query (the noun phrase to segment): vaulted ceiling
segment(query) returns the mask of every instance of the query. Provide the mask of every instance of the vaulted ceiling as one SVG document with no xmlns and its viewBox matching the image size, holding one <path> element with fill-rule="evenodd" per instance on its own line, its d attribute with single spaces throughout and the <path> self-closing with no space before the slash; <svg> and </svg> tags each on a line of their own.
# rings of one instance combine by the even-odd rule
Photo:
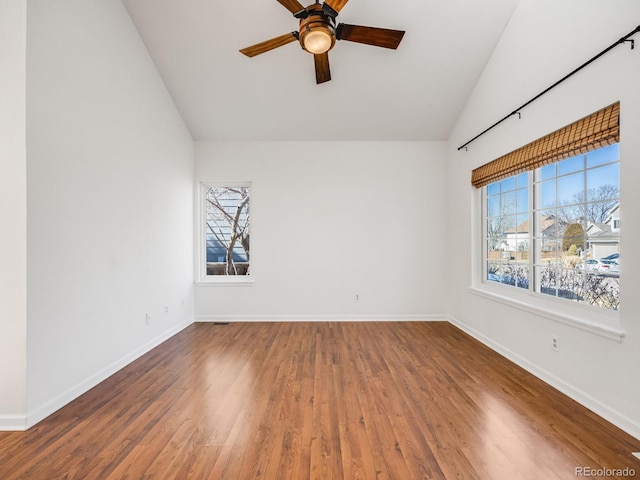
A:
<svg viewBox="0 0 640 480">
<path fill-rule="evenodd" d="M 350 0 L 339 13 L 338 22 L 403 30 L 407 32 L 397 51 L 340 40 L 329 54 L 332 80 L 316 86 L 313 56 L 307 53 L 295 42 L 252 58 L 243 55 L 237 50 L 297 29 L 298 21 L 277 0 L 123 0 L 164 81 L 195 140 L 446 140 L 507 23 L 518 0 Z"/>
</svg>

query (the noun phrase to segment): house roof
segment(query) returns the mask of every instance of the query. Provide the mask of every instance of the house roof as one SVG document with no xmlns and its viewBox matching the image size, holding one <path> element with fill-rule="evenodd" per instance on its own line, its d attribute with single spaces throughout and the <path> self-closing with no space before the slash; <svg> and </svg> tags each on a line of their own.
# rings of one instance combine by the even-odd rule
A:
<svg viewBox="0 0 640 480">
<path fill-rule="evenodd" d="M 588 227 L 586 231 L 588 238 L 591 243 L 618 243 L 620 236 L 618 232 L 613 232 L 609 224 L 601 223 L 593 223 Z"/>
<path fill-rule="evenodd" d="M 605 223 L 596 222 L 591 224 L 587 227 L 586 233 L 591 236 L 605 234 L 611 232 L 611 226 Z"/>
<path fill-rule="evenodd" d="M 618 212 L 620 208 L 620 202 L 619 202 L 609 211 L 606 221 L 605 219 L 605 223 L 608 223 L 612 221 Z"/>
<path fill-rule="evenodd" d="M 552 227 L 556 224 L 556 217 L 552 215 L 548 215 L 546 216 L 542 216 L 540 221 L 541 231 L 543 233 L 545 233 Z M 530 228 L 528 219 L 515 227 L 505 232 L 509 234 L 522 233 L 528 233 Z"/>
</svg>

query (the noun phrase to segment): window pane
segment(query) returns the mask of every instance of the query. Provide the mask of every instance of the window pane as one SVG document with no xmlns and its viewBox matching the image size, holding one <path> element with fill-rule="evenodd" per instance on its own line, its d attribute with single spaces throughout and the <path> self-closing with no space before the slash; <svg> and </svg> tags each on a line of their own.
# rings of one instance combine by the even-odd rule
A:
<svg viewBox="0 0 640 480">
<path fill-rule="evenodd" d="M 498 182 L 490 184 L 486 187 L 487 189 L 487 195 L 492 196 L 490 195 L 495 195 L 500 193 L 500 184 L 501 183 Z"/>
<path fill-rule="evenodd" d="M 503 224 L 505 233 L 513 233 L 515 232 L 517 217 L 514 215 L 510 215 L 506 216 L 502 216 L 502 223 Z"/>
<path fill-rule="evenodd" d="M 501 196 L 502 201 L 501 202 L 501 213 L 504 215 L 514 214 L 516 211 L 516 193 L 513 191 L 506 193 Z"/>
<path fill-rule="evenodd" d="M 563 205 L 579 203 L 584 202 L 585 183 L 584 182 L 584 172 L 579 172 L 568 176 L 558 177 L 558 204 Z"/>
<path fill-rule="evenodd" d="M 528 187 L 529 177 L 529 175 L 527 172 L 520 174 L 516 177 L 516 184 L 518 188 Z"/>
<path fill-rule="evenodd" d="M 612 222 L 613 218 L 610 218 L 613 209 L 618 205 L 618 201 L 614 200 L 607 201 L 590 203 L 585 206 L 584 212 L 591 230 L 595 231 L 603 231 L 608 232 L 610 229 L 615 227 Z"/>
<path fill-rule="evenodd" d="M 555 207 L 556 203 L 556 183 L 555 179 L 547 181 L 538 184 L 538 192 L 539 206 L 542 208 L 551 208 Z"/>
<path fill-rule="evenodd" d="M 487 215 L 490 217 L 495 217 L 499 215 L 500 213 L 500 198 L 499 196 L 495 196 L 493 197 L 489 197 L 487 200 Z"/>
<path fill-rule="evenodd" d="M 528 234 L 529 230 L 528 213 L 524 214 L 521 214 L 517 215 L 517 221 L 516 219 L 517 224 L 516 231 L 518 233 L 523 233 Z"/>
<path fill-rule="evenodd" d="M 515 177 L 510 177 L 505 179 L 500 182 L 501 188 L 501 192 L 505 193 L 503 192 L 509 191 L 515 189 L 516 183 Z"/>
<path fill-rule="evenodd" d="M 586 280 L 585 295 L 587 303 L 594 306 L 614 310 L 618 310 L 620 305 L 619 290 L 620 292 L 619 276 L 602 274 L 597 272 L 586 274 Z"/>
<path fill-rule="evenodd" d="M 544 266 L 536 266 L 536 276 L 538 279 L 538 283 L 537 290 L 541 293 L 548 295 L 556 296 L 557 294 L 556 284 L 557 274 L 557 270 L 549 265 Z"/>
<path fill-rule="evenodd" d="M 496 217 L 488 220 L 487 225 L 487 233 L 488 251 L 499 250 L 501 244 L 501 240 L 504 236 L 505 230 L 502 224 L 502 217 Z"/>
<path fill-rule="evenodd" d="M 558 175 L 562 175 L 575 172 L 584 169 L 584 155 L 577 155 L 579 156 L 572 157 L 562 161 L 558 162 L 557 166 L 558 170 L 557 169 Z"/>
<path fill-rule="evenodd" d="M 540 282 L 540 293 L 554 296 L 568 300 L 581 301 L 585 301 L 584 292 L 584 283 L 582 274 L 572 269 L 550 267 L 546 266 L 539 266 Z"/>
<path fill-rule="evenodd" d="M 528 188 L 524 188 L 517 190 L 517 213 L 524 213 L 528 212 L 529 208 L 528 201 Z"/>
<path fill-rule="evenodd" d="M 564 223 L 556 217 L 556 213 L 552 208 L 551 210 L 537 211 L 535 217 L 535 235 L 539 237 L 555 240 L 559 236 L 558 226 Z"/>
<path fill-rule="evenodd" d="M 528 289 L 529 285 L 528 270 L 528 266 L 524 263 L 519 262 L 511 260 L 505 261 L 489 261 L 487 267 L 487 280 L 507 285 L 515 286 L 521 288 Z M 515 257 L 512 257 L 515 260 Z"/>
<path fill-rule="evenodd" d="M 619 160 L 619 144 L 615 144 L 596 150 L 592 151 L 587 154 L 587 166 L 590 167 L 610 162 Z"/>
<path fill-rule="evenodd" d="M 551 164 L 541 167 L 539 170 L 539 179 L 543 180 L 555 177 L 556 173 L 556 164 Z"/>
<path fill-rule="evenodd" d="M 592 196 L 598 194 L 598 192 L 592 192 L 592 190 L 604 189 L 609 190 L 609 193 L 603 193 L 609 195 L 613 195 L 615 189 L 615 196 L 618 197 L 619 173 L 619 164 L 615 163 L 588 170 L 587 173 L 587 182 L 588 196 L 593 197 L 586 200 L 591 201 L 602 199 Z"/>
</svg>

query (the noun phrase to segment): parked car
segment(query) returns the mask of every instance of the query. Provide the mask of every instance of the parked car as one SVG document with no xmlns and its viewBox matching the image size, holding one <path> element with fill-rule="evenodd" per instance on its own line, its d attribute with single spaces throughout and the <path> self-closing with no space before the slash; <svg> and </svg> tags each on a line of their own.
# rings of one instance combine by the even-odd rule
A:
<svg viewBox="0 0 640 480">
<path fill-rule="evenodd" d="M 619 273 L 619 264 L 617 260 L 605 260 L 603 259 L 599 261 L 601 262 L 600 271 L 607 272 L 609 272 L 617 274 Z"/>
<path fill-rule="evenodd" d="M 605 257 L 602 257 L 601 260 L 614 260 L 619 263 L 619 253 L 613 253 L 615 254 L 611 254 Z"/>
<path fill-rule="evenodd" d="M 606 260 L 588 259 L 584 262 L 577 265 L 576 266 L 577 269 L 585 269 L 586 271 L 601 272 L 605 273 L 611 271 L 611 263 L 616 263 L 611 260 Z"/>
</svg>

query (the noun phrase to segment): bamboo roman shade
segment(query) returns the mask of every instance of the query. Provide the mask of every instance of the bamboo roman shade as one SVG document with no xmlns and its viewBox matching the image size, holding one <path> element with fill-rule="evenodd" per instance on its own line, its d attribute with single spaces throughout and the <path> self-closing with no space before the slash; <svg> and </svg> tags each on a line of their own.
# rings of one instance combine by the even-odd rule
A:
<svg viewBox="0 0 640 480">
<path fill-rule="evenodd" d="M 475 187 L 479 188 L 499 180 L 583 153 L 619 142 L 619 118 L 620 104 L 617 102 L 558 130 L 528 144 L 516 150 L 473 170 L 472 175 L 472 183 Z"/>
</svg>

